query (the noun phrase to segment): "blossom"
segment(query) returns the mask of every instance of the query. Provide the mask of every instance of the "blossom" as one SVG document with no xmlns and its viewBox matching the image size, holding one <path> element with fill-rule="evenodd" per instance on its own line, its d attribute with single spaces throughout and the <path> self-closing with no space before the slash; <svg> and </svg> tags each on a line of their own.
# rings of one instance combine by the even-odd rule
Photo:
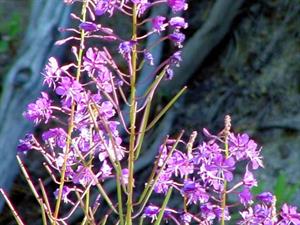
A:
<svg viewBox="0 0 300 225">
<path fill-rule="evenodd" d="M 182 190 L 182 194 L 188 199 L 188 204 L 192 202 L 192 203 L 196 204 L 199 200 L 200 203 L 204 203 L 208 201 L 209 199 L 209 195 L 204 188 L 201 187 L 200 184 L 193 181 L 188 180 L 184 182 L 184 186 Z"/>
<path fill-rule="evenodd" d="M 80 165 L 79 165 L 76 171 L 73 176 L 73 183 L 77 184 L 79 183 L 84 186 L 88 186 L 90 184 L 95 185 L 96 183 L 94 179 L 94 176 L 90 170 L 91 169 Z"/>
<path fill-rule="evenodd" d="M 282 225 L 299 225 L 300 223 L 300 213 L 298 212 L 297 211 L 297 207 L 291 206 L 287 204 L 283 204 L 280 214 L 281 218 L 280 222 L 277 224 Z"/>
<path fill-rule="evenodd" d="M 101 90 L 107 93 L 111 93 L 113 89 L 113 87 L 111 83 L 112 76 L 111 72 L 107 67 L 103 65 L 99 65 L 97 69 L 97 75 L 96 77 L 97 85 L 100 89 Z"/>
<path fill-rule="evenodd" d="M 181 178 L 185 176 L 186 175 L 193 173 L 193 164 L 189 162 L 189 161 L 186 155 L 183 153 L 179 151 L 174 151 L 167 163 L 168 167 L 168 171 L 170 171 L 174 173 L 176 177 L 177 176 L 180 175 Z"/>
<path fill-rule="evenodd" d="M 247 205 L 253 203 L 252 199 L 252 195 L 249 189 L 247 188 L 243 189 L 239 194 L 239 199 L 242 204 L 246 206 Z"/>
<path fill-rule="evenodd" d="M 103 179 L 107 178 L 112 175 L 112 167 L 108 164 L 106 160 L 104 160 L 100 169 L 101 179 L 105 180 Z"/>
<path fill-rule="evenodd" d="M 253 173 L 248 170 L 248 166 L 246 169 L 245 175 L 244 173 L 243 184 L 246 186 L 250 188 L 254 187 L 252 186 L 257 186 L 257 182 L 253 174 Z"/>
<path fill-rule="evenodd" d="M 157 217 L 157 216 L 159 212 L 159 207 L 158 207 L 154 205 L 150 205 L 146 207 L 144 211 L 144 216 L 152 218 L 151 219 L 151 223 L 153 223 L 155 219 L 156 221 Z"/>
<path fill-rule="evenodd" d="M 174 12 L 185 10 L 186 10 L 188 6 L 186 2 L 184 1 L 186 0 L 168 0 L 168 2 L 167 0 L 168 4 Z"/>
<path fill-rule="evenodd" d="M 221 218 L 223 214 L 223 211 L 220 206 L 212 204 L 213 203 L 208 202 L 206 203 L 201 205 L 200 208 L 201 212 L 201 216 L 206 220 L 204 221 L 208 221 L 212 222 L 215 218 Z M 230 220 L 230 216 L 229 214 L 228 207 L 226 207 L 224 211 L 224 219 L 226 220 Z"/>
<path fill-rule="evenodd" d="M 127 185 L 128 184 L 129 174 L 129 170 L 127 168 L 123 168 L 125 169 L 122 169 L 122 175 L 121 179 L 124 184 Z"/>
<path fill-rule="evenodd" d="M 181 52 L 182 51 L 177 51 L 170 57 L 169 61 L 169 65 L 171 66 L 175 65 L 173 66 L 179 67 L 179 63 L 182 61 Z"/>
<path fill-rule="evenodd" d="M 185 35 L 183 33 L 179 32 L 175 32 L 169 35 L 169 39 L 173 41 L 177 47 L 178 46 L 180 48 L 182 47 L 182 43 L 185 39 Z"/>
<path fill-rule="evenodd" d="M 71 189 L 69 187 L 65 186 L 63 186 L 62 193 L 62 199 L 64 202 L 65 203 L 72 203 L 72 202 L 68 197 L 68 196 L 71 191 Z M 55 198 L 57 199 L 58 197 L 59 191 L 59 187 L 54 193 Z"/>
<path fill-rule="evenodd" d="M 44 79 L 43 84 L 47 83 L 48 87 L 52 87 L 52 85 L 55 89 L 55 84 L 58 80 L 60 77 L 62 71 L 61 70 L 58 65 L 57 61 L 54 57 L 50 57 L 48 60 L 48 64 L 46 64 L 45 68 L 42 74 L 44 75 Z"/>
<path fill-rule="evenodd" d="M 99 69 L 101 70 L 103 66 L 106 62 L 105 53 L 102 51 L 100 51 L 96 48 L 88 48 L 87 52 L 86 50 L 86 54 L 83 58 L 83 63 L 84 69 L 90 74 L 92 74 L 96 71 L 95 70 Z"/>
<path fill-rule="evenodd" d="M 165 30 L 165 27 L 164 22 L 166 19 L 165 17 L 161 16 L 157 16 L 153 18 L 152 19 L 152 26 L 154 31 L 159 32 Z"/>
<path fill-rule="evenodd" d="M 95 13 L 97 16 L 101 16 L 103 15 L 107 12 L 110 16 L 112 16 L 115 8 L 117 4 L 117 1 L 115 0 L 98 0 L 98 1 L 95 8 Z"/>
<path fill-rule="evenodd" d="M 232 133 L 230 133 L 228 138 L 229 144 L 229 150 L 231 153 L 238 161 L 243 160 L 250 159 L 250 161 L 252 165 L 252 169 L 256 170 L 260 167 L 263 167 L 262 158 L 260 154 L 260 150 L 257 145 L 253 140 L 251 140 L 247 134 L 239 134 L 235 135 Z"/>
<path fill-rule="evenodd" d="M 174 67 L 179 67 L 180 60 L 181 62 L 182 60 L 181 55 L 181 51 L 178 51 L 174 53 L 169 59 L 169 60 L 166 71 L 166 78 L 167 80 L 171 80 L 173 78 L 174 74 L 173 67 L 176 66 Z"/>
<path fill-rule="evenodd" d="M 223 155 L 219 154 L 217 155 L 216 155 L 211 164 L 205 166 L 205 168 L 210 179 L 212 184 L 216 190 L 222 190 L 223 186 L 219 178 L 222 178 L 229 182 L 233 179 L 233 175 L 231 171 L 235 170 L 235 162 L 233 158 L 225 158 Z"/>
<path fill-rule="evenodd" d="M 144 57 L 145 61 L 149 63 L 149 65 L 153 66 L 154 64 L 154 60 L 153 56 L 150 52 L 145 50 L 144 53 Z"/>
<path fill-rule="evenodd" d="M 182 213 L 184 214 L 180 215 L 181 220 L 183 223 L 183 225 L 189 225 L 192 220 L 192 216 L 191 215 L 187 213 Z"/>
<path fill-rule="evenodd" d="M 258 204 L 254 206 L 254 210 L 252 207 L 250 207 L 246 210 L 241 212 L 240 213 L 242 217 L 242 220 L 237 223 L 239 224 L 253 224 L 271 225 L 275 223 L 272 223 L 273 216 L 272 213 L 272 209 L 268 208 L 267 206 Z"/>
<path fill-rule="evenodd" d="M 273 196 L 273 194 L 269 192 L 264 192 L 256 196 L 256 198 L 266 204 L 272 204 L 274 199 Z"/>
<path fill-rule="evenodd" d="M 121 54 L 126 60 L 130 60 L 131 56 L 130 58 L 130 55 L 132 51 L 133 47 L 136 43 L 135 41 L 124 41 L 126 42 L 121 42 L 119 46 L 119 53 L 121 53 Z"/>
<path fill-rule="evenodd" d="M 66 139 L 67 135 L 65 131 L 61 128 L 53 128 L 49 130 L 44 132 L 42 135 L 42 139 L 45 141 L 49 142 L 50 145 L 55 146 L 57 145 L 58 147 L 63 148 L 66 146 Z"/>
<path fill-rule="evenodd" d="M 166 73 L 166 80 L 172 80 L 174 76 L 174 72 L 172 68 L 167 68 Z"/>
<path fill-rule="evenodd" d="M 99 109 L 101 116 L 108 120 L 109 119 L 115 115 L 115 111 L 113 107 L 113 104 L 109 101 L 105 101 L 101 103 L 100 110 Z"/>
<path fill-rule="evenodd" d="M 87 32 L 92 32 L 97 30 L 98 29 L 97 24 L 96 24 L 92 22 L 82 22 L 79 26 L 79 28 Z"/>
<path fill-rule="evenodd" d="M 44 119 L 46 124 L 47 123 L 51 117 L 52 113 L 51 104 L 52 101 L 49 98 L 48 94 L 44 92 L 42 92 L 41 95 L 42 97 L 38 99 L 35 103 L 31 103 L 27 106 L 27 110 L 23 113 L 23 116 L 30 121 L 32 121 L 36 124 L 40 123 Z"/>
<path fill-rule="evenodd" d="M 176 29 L 180 29 L 181 28 L 186 29 L 188 26 L 188 24 L 186 23 L 184 18 L 180 17 L 172 17 L 169 21 L 169 25 L 172 27 Z"/>
<path fill-rule="evenodd" d="M 157 193 L 162 193 L 166 194 L 170 186 L 173 182 L 172 178 L 171 180 L 172 175 L 173 174 L 167 171 L 162 171 L 159 176 L 159 177 L 157 181 L 154 185 L 154 191 Z"/>
<path fill-rule="evenodd" d="M 28 151 L 32 149 L 33 148 L 36 141 L 35 140 L 33 134 L 26 134 L 24 139 L 20 139 L 19 141 L 20 143 L 17 147 L 17 151 L 19 152 L 23 152 L 23 153 Z"/>
<path fill-rule="evenodd" d="M 56 89 L 56 93 L 61 96 L 65 98 L 64 100 L 64 104 L 65 106 L 69 106 L 71 105 L 71 101 L 76 100 L 74 101 L 79 102 L 81 98 L 82 87 L 80 83 L 77 81 L 68 77 L 63 77 L 61 81 L 60 80 L 59 85 Z"/>
</svg>

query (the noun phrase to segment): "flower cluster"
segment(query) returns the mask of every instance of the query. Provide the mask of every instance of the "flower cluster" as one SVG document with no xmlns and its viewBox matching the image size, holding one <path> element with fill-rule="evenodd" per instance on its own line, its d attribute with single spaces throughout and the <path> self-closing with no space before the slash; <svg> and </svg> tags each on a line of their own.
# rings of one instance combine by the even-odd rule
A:
<svg viewBox="0 0 300 225">
<path fill-rule="evenodd" d="M 129 145 L 124 144 L 123 137 L 120 132 L 120 125 L 127 132 L 134 132 L 128 125 L 125 119 L 129 115 L 125 115 L 121 108 L 127 104 L 136 115 L 146 119 L 147 112 L 144 107 L 150 104 L 158 84 L 154 79 L 149 92 L 142 99 L 130 94 L 126 95 L 128 89 L 133 92 L 132 84 L 138 74 L 138 65 L 142 66 L 145 61 L 154 66 L 154 59 L 151 52 L 159 42 L 169 41 L 180 49 L 185 38 L 182 30 L 188 27 L 184 19 L 176 14 L 187 9 L 187 3 L 183 0 L 157 0 L 153 1 L 143 0 L 132 0 L 128 1 L 118 0 L 65 0 L 65 4 L 82 4 L 81 18 L 72 12 L 71 16 L 78 24 L 76 28 L 60 28 L 60 32 L 66 32 L 70 34 L 67 38 L 57 41 L 55 45 L 62 45 L 69 42 L 76 43 L 71 49 L 75 61 L 62 65 L 55 57 L 50 57 L 42 74 L 44 78 L 43 84 L 53 91 L 54 99 L 50 99 L 49 95 L 44 91 L 34 103 L 30 103 L 24 113 L 25 118 L 37 124 L 48 123 L 47 130 L 37 135 L 27 134 L 18 147 L 19 153 L 25 153 L 31 150 L 37 150 L 44 156 L 45 160 L 44 166 L 58 186 L 53 195 L 57 200 L 52 218 L 58 219 L 58 212 L 61 201 L 79 207 L 82 198 L 90 192 L 100 192 L 100 196 L 110 205 L 113 213 L 117 211 L 112 203 L 106 196 L 105 190 L 98 188 L 108 179 L 115 179 L 117 187 L 125 192 L 118 195 L 118 212 L 121 213 L 122 195 L 128 195 L 128 201 L 134 197 L 129 195 L 127 189 L 133 189 L 133 169 L 125 165 L 127 159 L 130 166 L 132 156 L 140 145 L 141 136 L 136 137 L 138 141 L 131 139 Z M 127 16 L 133 21 L 133 34 L 131 39 L 124 38 L 113 29 L 97 22 L 100 17 L 107 16 L 112 17 L 118 13 Z M 180 50 L 172 54 L 154 70 L 156 75 L 162 74 L 161 78 L 169 79 L 173 78 L 173 68 L 179 66 L 181 59 Z M 122 68 L 129 68 L 123 71 L 114 60 L 110 52 L 117 51 L 105 47 L 88 45 L 90 39 L 112 42 L 119 47 L 118 51 L 124 60 Z M 144 18 L 148 10 L 162 4 L 166 4 L 175 13 L 173 17 L 168 19 L 162 15 L 152 18 Z M 160 35 L 160 40 L 145 48 L 144 40 L 151 35 Z M 130 127 L 134 127 L 144 133 L 143 122 L 137 124 L 130 114 Z M 139 28 L 148 24 L 152 24 L 152 29 L 140 36 Z M 79 194 L 81 199 L 75 200 Z M 140 109 L 134 106 L 141 105 Z M 131 212 L 130 207 L 127 212 Z"/>
<path fill-rule="evenodd" d="M 268 192 L 264 192 L 254 197 L 251 192 L 251 188 L 258 186 L 253 171 L 263 167 L 262 158 L 260 154 L 261 150 L 255 142 L 249 138 L 248 134 L 240 134 L 228 133 L 226 137 L 222 135 L 216 136 L 211 134 L 204 128 L 204 134 L 208 140 L 194 147 L 192 142 L 178 141 L 178 144 L 174 144 L 175 140 L 168 140 L 160 147 L 157 162 L 158 167 L 156 172 L 158 178 L 154 185 L 154 191 L 159 194 L 166 194 L 171 187 L 177 190 L 178 195 L 183 198 L 182 208 L 173 209 L 166 209 L 164 216 L 166 220 L 172 220 L 181 224 L 192 224 L 192 220 L 201 224 L 213 224 L 218 220 L 231 220 L 231 214 L 239 210 L 242 218 L 237 224 L 299 224 L 300 215 L 295 207 L 284 204 L 278 215 L 276 211 L 276 197 Z M 144 211 L 144 217 L 150 217 L 152 222 L 156 219 L 159 212 L 159 207 L 151 204 Z M 230 194 L 240 201 L 238 203 L 222 205 L 222 203 L 226 203 L 226 199 Z M 235 170 L 238 166 L 245 169 L 239 178 L 233 176 L 240 174 Z M 190 213 L 188 209 L 196 205 L 198 206 L 198 212 Z M 189 215 L 188 220 L 185 215 Z"/>
<path fill-rule="evenodd" d="M 44 166 L 58 186 L 53 195 L 56 199 L 53 213 L 49 201 L 44 191 L 40 197 L 38 191 L 34 190 L 35 195 L 42 208 L 41 212 L 48 212 L 43 217 L 50 221 L 53 225 L 66 224 L 77 208 L 82 208 L 84 213 L 83 224 L 105 224 L 108 217 L 112 214 L 119 219 L 118 224 L 123 225 L 137 224 L 136 219 L 140 219 L 139 225 L 148 216 L 152 222 L 163 219 L 173 221 L 177 224 L 212 224 L 218 220 L 223 222 L 231 219 L 233 207 L 226 201 L 229 195 L 235 195 L 239 202 L 241 219 L 238 224 L 299 224 L 300 218 L 296 208 L 285 204 L 277 214 L 275 206 L 276 199 L 272 194 L 265 192 L 255 198 L 250 191 L 257 183 L 253 171 L 263 167 L 260 147 L 246 134 L 235 134 L 230 132 L 230 125 L 225 125 L 225 130 L 218 135 L 213 135 L 204 129 L 207 141 L 195 146 L 197 132 L 193 132 L 188 141 L 182 140 L 181 136 L 177 139 L 167 139 L 160 147 L 158 156 L 148 182 L 146 183 L 139 200 L 134 202 L 137 198 L 135 189 L 141 181 L 135 183 L 134 166 L 143 146 L 144 136 L 166 111 L 165 109 L 149 123 L 149 114 L 154 94 L 162 79 L 172 79 L 174 75 L 174 68 L 180 66 L 181 52 L 185 38 L 184 31 L 188 26 L 184 18 L 178 15 L 188 8 L 186 0 L 63 0 L 67 4 L 82 4 L 81 18 L 72 12 L 71 16 L 77 23 L 76 28 L 61 28 L 61 32 L 70 32 L 70 36 L 56 42 L 57 46 L 71 41 L 74 45 L 71 49 L 75 61 L 62 65 L 55 57 L 50 57 L 43 72 L 44 84 L 57 96 L 52 100 L 46 92 L 42 92 L 40 97 L 34 103 L 30 103 L 24 113 L 24 117 L 36 124 L 47 123 L 47 130 L 37 135 L 27 134 L 18 147 L 19 153 L 25 153 L 31 150 L 35 150 L 41 153 L 45 159 Z M 125 38 L 115 30 L 97 22 L 103 16 L 113 17 L 117 13 L 130 17 L 132 23 L 131 38 Z M 136 81 L 144 62 L 153 66 L 154 76 L 149 76 L 153 81 L 141 97 L 136 95 Z M 151 52 L 158 44 L 166 41 L 171 44 L 174 51 L 162 62 L 156 62 Z M 158 15 L 152 18 L 144 18 L 149 10 L 165 3 L 173 14 L 168 18 L 164 15 Z M 117 195 L 117 202 L 109 198 L 103 185 L 109 178 L 116 185 Z M 173 189 L 182 200 L 182 207 L 170 208 L 167 205 Z M 117 49 L 89 45 L 91 39 L 113 42 Z M 158 195 L 166 196 L 162 207 L 148 202 L 153 191 Z M 99 212 L 99 201 L 104 201 L 109 209 L 103 208 L 104 219 L 96 222 L 95 214 Z M 61 202 L 74 207 L 59 218 Z M 145 39 L 151 35 L 157 35 L 160 41 L 144 46 Z M 119 53 L 123 61 L 121 67 L 115 60 L 111 52 Z M 240 179 L 234 176 L 236 169 L 240 164 L 244 170 Z M 152 29 L 145 31 L 143 26 L 148 23 Z M 177 94 L 167 107 L 177 99 Z M 122 107 L 129 107 L 128 113 Z M 41 190 L 45 190 L 40 180 Z"/>
</svg>

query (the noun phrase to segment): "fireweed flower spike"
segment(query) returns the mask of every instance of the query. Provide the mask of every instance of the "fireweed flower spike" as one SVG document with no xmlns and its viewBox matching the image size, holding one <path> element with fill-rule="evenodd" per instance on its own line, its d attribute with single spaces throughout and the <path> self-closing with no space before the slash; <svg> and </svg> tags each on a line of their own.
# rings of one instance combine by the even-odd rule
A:
<svg viewBox="0 0 300 225">
<path fill-rule="evenodd" d="M 183 47 L 185 36 L 181 31 L 189 26 L 183 17 L 176 15 L 187 8 L 186 0 L 63 0 L 67 4 L 77 4 L 82 6 L 81 16 L 71 13 L 71 18 L 75 20 L 74 28 L 59 29 L 70 34 L 66 39 L 58 41 L 60 45 L 73 39 L 75 45 L 71 48 L 75 61 L 62 65 L 55 57 L 50 57 L 43 72 L 44 80 L 43 84 L 49 87 L 57 97 L 53 101 L 47 93 L 43 92 L 35 102 L 29 104 L 23 116 L 35 124 L 47 124 L 47 130 L 40 134 L 27 134 L 18 146 L 18 154 L 34 150 L 42 154 L 45 160 L 44 165 L 57 187 L 52 195 L 47 195 L 42 187 L 42 199 L 29 179 L 30 186 L 40 205 L 44 220 L 43 225 L 50 221 L 52 225 L 65 224 L 78 208 L 82 208 L 83 215 L 82 224 L 104 224 L 112 217 L 118 219 L 120 225 L 143 224 L 143 219 L 156 224 L 170 222 L 187 225 L 224 223 L 231 220 L 231 214 L 238 211 L 241 215 L 238 224 L 300 224 L 300 218 L 296 208 L 286 204 L 276 213 L 276 198 L 270 192 L 264 192 L 255 197 L 251 193 L 251 189 L 258 184 L 253 171 L 263 167 L 261 148 L 246 134 L 233 134 L 228 123 L 221 135 L 215 135 L 204 129 L 205 142 L 199 143 L 194 131 L 189 139 L 183 138 L 183 132 L 176 138 L 168 137 L 159 149 L 148 181 L 141 181 L 134 174 L 135 162 L 138 158 L 144 135 L 158 120 L 166 112 L 159 113 L 152 122 L 148 123 L 152 100 L 161 79 L 171 79 L 174 75 L 173 69 L 179 66 L 182 60 L 180 51 L 176 50 L 155 69 L 156 77 L 145 94 L 145 98 L 136 95 L 136 82 L 143 59 L 152 66 L 155 60 L 149 50 L 155 47 L 155 42 L 147 50 L 143 45 L 144 39 L 151 35 L 160 35 L 160 41 L 169 41 L 178 48 Z M 125 40 L 117 31 L 97 22 L 100 17 L 112 17 L 118 13 L 132 20 L 132 38 Z M 166 4 L 175 14 L 169 19 L 164 15 L 159 15 L 153 18 L 144 18 L 148 10 L 153 9 L 160 4 Z M 116 187 L 117 199 L 111 199 L 102 184 L 111 179 Z M 90 45 L 89 39 L 113 42 L 117 49 L 109 49 L 100 45 Z M 144 36 L 138 37 L 140 27 L 149 22 L 153 28 Z M 116 63 L 110 52 L 118 52 L 123 60 L 121 67 Z M 130 115 L 124 115 L 120 109 L 124 103 L 130 106 Z M 168 202 L 172 197 L 182 199 L 182 204 L 175 206 Z M 121 136 L 120 124 L 129 132 L 129 138 Z M 226 202 L 228 195 L 238 200 L 234 205 Z M 235 176 L 237 168 L 244 168 L 240 177 Z M 48 196 L 53 196 L 55 203 L 49 201 Z M 129 126 L 124 121 L 125 117 L 129 117 Z M 105 220 L 99 221 L 99 215 L 103 215 Z M 151 203 L 154 196 L 158 201 Z M 226 116 L 226 121 L 230 121 L 230 117 Z M 40 181 L 41 188 L 44 182 Z"/>
</svg>

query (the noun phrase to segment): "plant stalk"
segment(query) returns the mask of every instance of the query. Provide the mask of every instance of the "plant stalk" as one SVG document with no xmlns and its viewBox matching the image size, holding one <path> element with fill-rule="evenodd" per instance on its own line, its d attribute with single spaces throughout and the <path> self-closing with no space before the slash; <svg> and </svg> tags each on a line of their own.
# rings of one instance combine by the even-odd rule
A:
<svg viewBox="0 0 300 225">
<path fill-rule="evenodd" d="M 68 127 L 68 132 L 66 144 L 66 151 L 64 157 L 64 161 L 62 166 L 60 184 L 59 188 L 58 195 L 55 207 L 54 216 L 53 214 L 54 219 L 57 219 L 61 203 L 62 197 L 62 193 L 64 185 L 67 162 L 68 155 L 70 150 L 71 141 L 71 137 L 74 127 L 74 122 L 75 106 L 76 104 L 74 100 L 72 100 L 70 119 L 70 121 Z M 84 30 L 81 30 L 80 35 L 80 46 L 78 54 L 77 70 L 76 75 L 76 80 L 79 81 L 81 73 L 82 57 L 83 53 L 83 49 L 85 37 L 85 33 Z M 88 3 L 89 0 L 84 0 L 83 2 L 81 14 L 82 16 L 82 21 L 85 22 L 86 20 L 86 14 Z M 56 225 L 57 224 L 54 220 L 52 224 L 52 225 Z"/>
<path fill-rule="evenodd" d="M 135 44 L 134 46 L 133 46 L 131 63 L 132 71 L 130 82 L 130 136 L 129 147 L 128 168 L 129 172 L 128 185 L 128 195 L 127 204 L 126 221 L 126 225 L 132 225 L 132 220 L 133 198 L 133 192 L 134 180 L 133 176 L 134 170 L 134 158 L 135 138 L 135 134 L 136 112 L 136 84 L 137 62 L 137 48 Z M 136 42 L 137 34 L 137 5 L 135 4 L 133 5 L 132 18 L 132 40 Z"/>
</svg>

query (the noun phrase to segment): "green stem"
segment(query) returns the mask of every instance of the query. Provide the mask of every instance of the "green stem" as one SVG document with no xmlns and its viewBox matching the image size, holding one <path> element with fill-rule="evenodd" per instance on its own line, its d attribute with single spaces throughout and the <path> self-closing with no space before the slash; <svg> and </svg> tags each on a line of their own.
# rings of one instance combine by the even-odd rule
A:
<svg viewBox="0 0 300 225">
<path fill-rule="evenodd" d="M 142 215 L 139 220 L 139 225 L 143 225 L 143 223 L 144 217 Z"/>
<path fill-rule="evenodd" d="M 159 178 L 162 172 L 166 165 L 172 154 L 176 148 L 184 132 L 185 131 L 181 131 L 170 151 L 167 156 L 163 163 L 163 164 L 157 172 L 156 177 L 147 184 L 143 193 L 138 202 L 141 206 L 138 213 L 137 214 L 141 213 L 146 205 L 154 189 L 154 186 Z"/>
<path fill-rule="evenodd" d="M 160 225 L 161 222 L 164 214 L 165 209 L 167 205 L 172 193 L 173 187 L 170 187 L 168 191 L 165 199 L 161 208 L 157 219 L 154 225 Z"/>
<path fill-rule="evenodd" d="M 130 136 L 129 147 L 128 168 L 129 172 L 128 185 L 128 195 L 127 204 L 126 221 L 126 225 L 132 225 L 132 220 L 133 198 L 133 185 L 134 180 L 133 176 L 134 168 L 134 157 L 135 137 L 135 133 L 136 111 L 136 86 L 135 88 L 136 83 L 137 55 L 137 50 L 136 45 L 133 46 L 132 55 L 132 59 L 131 63 L 132 71 L 130 82 L 130 87 L 131 85 L 130 92 L 131 92 L 130 97 Z M 137 5 L 135 4 L 133 5 L 132 18 L 132 40 L 136 42 L 137 34 Z"/>
<path fill-rule="evenodd" d="M 146 131 L 147 131 L 153 127 L 159 120 L 171 107 L 186 90 L 187 88 L 186 86 L 182 88 L 172 99 L 159 113 L 151 122 L 147 127 L 145 130 Z"/>
<path fill-rule="evenodd" d="M 227 195 L 226 197 L 227 182 L 224 177 L 224 186 L 222 196 L 221 208 L 222 210 L 221 221 L 221 225 L 225 225 L 225 213 L 226 203 L 226 199 Z M 226 134 L 225 135 L 225 158 L 227 159 L 229 155 L 228 142 L 228 138 Z"/>
<path fill-rule="evenodd" d="M 11 211 L 18 225 L 25 225 L 17 213 L 14 207 L 10 201 L 6 194 L 2 188 L 0 188 L 0 192 L 5 200 Z"/>
<path fill-rule="evenodd" d="M 62 166 L 60 184 L 59 188 L 58 195 L 55 207 L 54 216 L 53 214 L 54 219 L 57 219 L 61 203 L 62 197 L 62 193 L 64 185 L 67 162 L 68 155 L 70 150 L 71 139 L 72 131 L 73 133 L 74 124 L 75 104 L 74 100 L 72 100 L 71 112 L 70 117 L 70 121 L 68 127 L 68 132 L 66 144 L 66 151 L 64 157 L 64 161 Z M 82 29 L 81 31 L 80 40 L 80 46 L 78 54 L 77 70 L 76 75 L 76 80 L 79 81 L 81 73 L 81 67 L 82 61 L 83 49 L 85 37 L 85 33 Z M 82 22 L 86 21 L 86 11 L 88 3 L 88 0 L 84 0 L 83 2 L 81 16 L 82 14 Z M 53 225 L 57 224 L 54 220 Z"/>
<path fill-rule="evenodd" d="M 112 143 L 115 159 L 112 158 L 110 154 L 109 155 L 110 160 L 116 172 L 117 195 L 118 203 L 118 210 L 120 221 L 120 225 L 124 225 L 123 205 L 122 197 L 121 180 L 122 170 L 121 165 L 117 158 L 116 142 L 115 144 L 115 142 L 112 134 L 111 131 L 106 124 L 106 121 L 103 121 L 102 118 L 100 118 L 109 137 Z M 96 131 L 99 132 L 99 129 L 97 124 L 96 119 L 93 113 L 93 111 L 91 107 L 91 105 L 89 105 L 88 109 L 95 127 Z M 100 113 L 97 107 L 96 108 L 96 109 L 99 115 L 100 115 Z M 124 186 L 124 190 L 125 192 L 125 188 Z"/>
</svg>

